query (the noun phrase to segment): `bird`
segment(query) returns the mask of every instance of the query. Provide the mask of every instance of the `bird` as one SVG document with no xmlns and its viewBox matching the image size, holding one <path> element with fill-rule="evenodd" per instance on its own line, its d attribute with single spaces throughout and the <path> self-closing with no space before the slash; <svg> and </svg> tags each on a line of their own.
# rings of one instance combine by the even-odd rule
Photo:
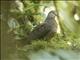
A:
<svg viewBox="0 0 80 60">
<path fill-rule="evenodd" d="M 57 31 L 57 23 L 55 19 L 56 14 L 55 13 L 53 10 L 49 12 L 44 22 L 34 28 L 33 31 L 30 32 L 27 37 L 24 38 L 22 42 L 24 44 L 30 43 L 32 40 L 43 39 L 43 38 L 47 39 L 53 37 L 54 35 Z"/>
<path fill-rule="evenodd" d="M 27 39 L 32 40 L 38 39 L 50 36 L 55 33 L 57 32 L 57 23 L 55 19 L 56 14 L 53 10 L 49 12 L 47 17 L 43 23 L 34 28 L 32 32 L 28 35 Z"/>
</svg>

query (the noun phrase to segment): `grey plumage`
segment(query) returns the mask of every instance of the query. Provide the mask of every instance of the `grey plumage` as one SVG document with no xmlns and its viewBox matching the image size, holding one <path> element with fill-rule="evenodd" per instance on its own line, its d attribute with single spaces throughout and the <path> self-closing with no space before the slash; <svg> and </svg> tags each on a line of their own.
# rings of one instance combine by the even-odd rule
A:
<svg viewBox="0 0 80 60">
<path fill-rule="evenodd" d="M 47 38 L 53 34 L 57 31 L 57 24 L 55 20 L 55 12 L 54 11 L 50 11 L 45 21 L 43 21 L 45 22 L 41 24 L 34 28 L 34 30 L 29 34 L 27 38 L 28 40 L 32 40 L 41 38 L 45 38 L 43 37 Z"/>
<path fill-rule="evenodd" d="M 56 34 L 57 30 L 57 24 L 55 20 L 55 15 L 57 15 L 53 12 L 55 11 L 50 11 L 48 14 L 48 15 L 44 22 L 36 27 L 34 29 L 24 40 L 26 40 L 28 43 L 28 41 L 31 42 L 29 41 L 34 40 L 44 38 L 48 38 L 54 35 L 55 32 Z M 26 43 L 26 42 L 25 41 L 25 43 Z"/>
</svg>

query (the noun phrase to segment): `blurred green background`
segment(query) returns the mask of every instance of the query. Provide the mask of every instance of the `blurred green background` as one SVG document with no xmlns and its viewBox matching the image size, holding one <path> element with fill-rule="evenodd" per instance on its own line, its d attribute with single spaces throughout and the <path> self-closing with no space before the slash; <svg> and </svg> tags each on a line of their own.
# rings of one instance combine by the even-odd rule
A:
<svg viewBox="0 0 80 60">
<path fill-rule="evenodd" d="M 54 0 L 56 1 L 52 0 L 51 1 L 49 0 L 43 0 L 45 1 L 41 0 L 8 0 L 2 1 L 2 0 L 0 1 L 1 5 L 0 7 L 1 7 L 0 15 L 1 29 L 0 27 L 1 31 L 1 60 L 28 60 L 31 58 L 29 57 L 28 57 L 32 52 L 37 52 L 41 50 L 46 50 L 44 49 L 49 50 L 55 52 L 55 51 L 60 49 L 68 51 L 69 50 L 73 51 L 78 52 L 80 51 L 80 1 L 74 1 L 76 0 L 68 1 L 66 0 L 62 1 Z M 24 47 L 19 47 L 23 44 L 19 43 L 19 41 L 23 41 L 25 40 L 21 40 L 25 37 L 33 30 L 35 26 L 37 26 L 43 22 L 44 22 L 44 21 L 46 17 L 46 15 L 44 14 L 44 10 L 46 6 L 49 10 L 51 6 L 52 7 L 56 9 L 55 10 L 57 13 L 58 14 L 57 19 L 59 23 L 60 31 L 58 32 L 61 32 L 56 34 L 58 35 L 56 35 L 52 38 L 46 41 L 46 39 L 38 39 L 38 41 L 32 41 L 32 43 L 30 44 L 28 44 Z M 61 57 L 65 59 L 60 59 L 63 60 L 71 60 L 68 58 Z M 58 52 L 53 55 L 56 55 L 58 53 Z M 80 58 L 78 59 L 75 60 L 80 60 Z M 32 59 L 30 60 L 34 60 L 36 59 Z M 63 53 L 66 54 L 66 52 Z M 73 60 L 73 58 L 70 59 Z M 57 60 L 59 59 L 54 59 Z M 36 53 L 32 53 L 34 54 Z M 50 60 L 50 56 L 49 59 Z"/>
</svg>

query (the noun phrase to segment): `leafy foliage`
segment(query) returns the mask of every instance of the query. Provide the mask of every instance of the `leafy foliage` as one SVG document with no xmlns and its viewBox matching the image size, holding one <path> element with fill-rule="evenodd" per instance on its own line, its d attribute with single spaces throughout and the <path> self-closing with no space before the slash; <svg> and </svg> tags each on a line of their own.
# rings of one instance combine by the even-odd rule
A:
<svg viewBox="0 0 80 60">
<path fill-rule="evenodd" d="M 61 33 L 62 34 L 54 34 L 56 35 L 52 38 L 47 40 L 44 38 L 45 39 L 40 39 L 33 41 L 31 41 L 31 44 L 27 44 L 27 45 L 23 47 L 18 47 L 20 46 L 15 47 L 17 51 L 18 57 L 23 59 L 26 60 L 24 59 L 30 60 L 27 58 L 30 53 L 33 52 L 37 52 L 37 51 L 46 49 L 49 50 L 47 49 L 55 50 L 60 49 L 71 50 L 80 51 L 80 1 L 45 1 L 39 0 L 41 1 L 37 1 L 29 0 L 31 1 L 21 0 L 16 0 L 16 3 L 15 1 L 11 2 L 10 6 L 9 5 L 10 1 L 9 3 L 7 2 L 5 2 L 7 7 L 6 8 L 4 3 L 3 6 L 2 4 L 3 8 L 2 7 L 3 11 L 1 11 L 2 15 L 0 15 L 1 16 L 1 20 L 3 21 L 5 20 L 6 22 L 5 27 L 8 23 L 9 28 L 8 29 L 10 34 L 14 34 L 14 36 L 12 36 L 16 39 L 13 40 L 13 42 L 17 42 L 16 40 L 25 41 L 23 39 L 24 37 L 28 37 L 27 36 L 34 28 L 35 27 L 41 23 L 44 22 L 45 18 L 44 13 L 44 9 L 43 10 L 43 11 L 42 13 L 40 9 L 42 9 L 40 8 L 45 8 L 45 6 L 51 7 L 49 6 L 53 6 L 57 9 L 55 9 L 58 15 L 58 18 L 57 16 L 59 23 L 60 21 Z M 73 16 L 77 15 L 79 18 L 77 19 Z M 11 41 L 11 40 L 12 39 L 8 40 L 6 41 Z M 15 44 L 18 45 L 19 41 L 18 42 L 18 43 Z M 12 49 L 7 48 L 10 50 Z M 8 13 L 8 17 L 7 15 Z"/>
</svg>

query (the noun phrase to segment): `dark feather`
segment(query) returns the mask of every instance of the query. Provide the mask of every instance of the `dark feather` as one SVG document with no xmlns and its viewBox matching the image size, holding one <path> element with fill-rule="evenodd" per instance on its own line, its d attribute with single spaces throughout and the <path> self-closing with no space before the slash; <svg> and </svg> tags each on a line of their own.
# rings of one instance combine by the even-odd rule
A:
<svg viewBox="0 0 80 60">
<path fill-rule="evenodd" d="M 39 39 L 43 38 L 47 38 L 54 35 L 55 32 L 56 34 L 57 30 L 57 24 L 55 20 L 55 15 L 54 11 L 50 11 L 45 21 L 43 21 L 45 22 L 41 24 L 34 28 L 32 32 L 27 36 L 25 40 L 28 41 Z M 25 43 L 26 43 L 26 42 L 25 41 Z"/>
<path fill-rule="evenodd" d="M 31 40 L 43 38 L 50 30 L 50 28 L 48 28 L 48 24 L 46 23 L 44 23 L 38 26 L 29 34 L 28 39 Z"/>
</svg>

